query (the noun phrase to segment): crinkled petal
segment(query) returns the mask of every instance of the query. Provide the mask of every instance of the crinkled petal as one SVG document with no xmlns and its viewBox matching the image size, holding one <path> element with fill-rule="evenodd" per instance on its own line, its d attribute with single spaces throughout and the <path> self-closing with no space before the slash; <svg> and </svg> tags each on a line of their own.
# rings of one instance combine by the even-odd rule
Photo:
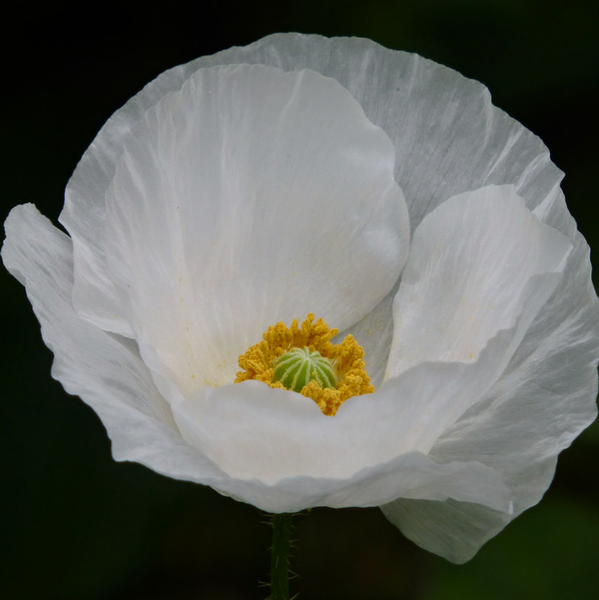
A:
<svg viewBox="0 0 599 600">
<path fill-rule="evenodd" d="M 357 38 L 327 38 L 316 35 L 294 34 L 273 34 L 245 47 L 229 49 L 211 56 L 201 58 L 177 69 L 192 69 L 216 64 L 255 63 L 270 65 L 286 70 L 309 68 L 341 82 L 360 104 L 371 121 L 385 130 L 395 145 L 397 154 L 395 174 L 408 203 L 413 231 L 425 215 L 452 196 L 488 185 L 514 184 L 532 210 L 559 184 L 563 173 L 551 162 L 548 150 L 540 139 L 492 104 L 489 92 L 485 86 L 437 63 L 417 55 L 385 48 L 370 40 Z M 169 72 L 173 78 L 181 77 L 181 72 Z"/>
<path fill-rule="evenodd" d="M 443 501 L 450 498 L 460 502 L 476 502 L 482 505 L 488 505 L 498 512 L 506 511 L 509 507 L 509 492 L 498 473 L 475 462 L 438 464 L 422 453 L 410 453 L 396 458 L 388 462 L 365 469 L 348 478 L 322 478 L 299 476 L 282 480 L 270 488 L 255 481 L 232 479 L 226 482 L 234 497 L 246 500 L 268 512 L 296 512 L 307 507 L 325 506 L 334 508 L 357 507 L 368 507 L 387 503 L 391 499 L 399 497 Z"/>
<path fill-rule="evenodd" d="M 392 428 L 384 427 L 384 417 L 365 428 L 362 411 L 340 419 L 324 416 L 313 401 L 293 392 L 269 388 L 258 382 L 249 381 L 238 385 L 199 389 L 189 397 L 173 405 L 173 413 L 183 437 L 193 446 L 219 466 L 231 479 L 222 484 L 229 493 L 265 509 L 277 512 L 301 510 L 306 507 L 324 505 L 334 507 L 379 505 L 399 496 L 432 499 L 450 498 L 485 504 L 499 510 L 508 510 L 509 496 L 501 477 L 491 469 L 484 469 L 476 462 L 438 465 L 423 453 L 409 451 L 384 456 L 380 450 L 384 445 L 373 444 L 371 439 L 385 435 L 391 444 Z M 256 493 L 257 486 L 272 490 L 261 498 Z M 396 438 L 402 436 L 402 432 L 396 430 Z"/>
<path fill-rule="evenodd" d="M 476 191 L 455 196 L 427 215 L 414 234 L 409 257 L 393 307 L 394 334 L 387 369 L 387 377 L 393 377 L 422 362 L 475 362 L 480 352 L 498 332 L 512 328 L 517 318 L 521 323 L 505 349 L 506 353 L 496 364 L 493 373 L 486 373 L 490 385 L 502 371 L 524 335 L 528 327 L 555 288 L 572 246 L 566 238 L 534 217 L 511 186 L 490 186 Z"/>
<path fill-rule="evenodd" d="M 404 535 L 420 546 L 455 563 L 464 563 L 474 556 L 482 544 L 499 532 L 512 517 L 507 512 L 468 502 L 450 500 L 442 501 L 416 500 L 402 498 L 381 507 L 384 515 L 401 530 Z"/>
<path fill-rule="evenodd" d="M 31 205 L 22 205 L 12 210 L 6 222 L 6 239 L 2 249 L 2 258 L 6 267 L 26 288 L 28 297 L 41 324 L 43 340 L 55 355 L 52 374 L 70 394 L 78 395 L 98 413 L 112 440 L 114 457 L 118 460 L 133 460 L 146 464 L 155 470 L 173 477 L 196 480 L 219 475 L 218 469 L 180 438 L 168 405 L 153 385 L 151 376 L 134 345 L 129 340 L 106 333 L 79 318 L 73 310 L 70 299 L 73 284 L 72 241 L 56 228 Z"/>
<path fill-rule="evenodd" d="M 559 290 L 549 301 L 551 309 L 540 313 L 502 376 L 487 393 L 481 403 L 454 425 L 439 441 L 432 453 L 444 460 L 453 460 L 476 453 L 484 462 L 501 471 L 514 492 L 515 516 L 539 501 L 552 479 L 558 453 L 569 445 L 596 418 L 597 366 L 599 351 L 599 305 L 591 280 L 589 249 L 580 234 L 575 232 L 576 246 L 560 283 Z M 562 197 L 559 197 L 560 210 L 569 218 Z"/>
<path fill-rule="evenodd" d="M 268 325 L 314 313 L 343 328 L 365 316 L 395 284 L 406 256 L 409 241 L 408 216 L 403 197 L 393 178 L 394 150 L 386 134 L 367 120 L 359 106 L 341 85 L 312 71 L 289 73 L 261 66 L 240 65 L 198 70 L 178 92 L 171 93 L 145 114 L 128 141 L 106 195 L 108 207 L 104 232 L 110 278 L 117 284 L 126 314 L 118 316 L 130 323 L 147 364 L 187 389 L 233 381 L 239 354 L 258 341 Z"/>
<path fill-rule="evenodd" d="M 500 515 L 476 505 L 432 502 L 421 505 L 411 501 L 399 500 L 383 508 L 387 517 L 418 544 L 455 562 L 467 561 L 488 539 L 499 532 L 507 523 L 540 500 L 553 478 L 558 454 L 596 418 L 597 364 L 599 353 L 599 303 L 592 285 L 588 246 L 576 229 L 572 218 L 567 210 L 562 193 L 558 192 L 535 210 L 535 214 L 567 235 L 574 245 L 558 288 L 534 321 L 503 374 L 479 402 L 441 436 L 429 454 L 438 461 L 466 461 L 476 458 L 501 474 L 510 491 L 514 509 Z"/>
</svg>

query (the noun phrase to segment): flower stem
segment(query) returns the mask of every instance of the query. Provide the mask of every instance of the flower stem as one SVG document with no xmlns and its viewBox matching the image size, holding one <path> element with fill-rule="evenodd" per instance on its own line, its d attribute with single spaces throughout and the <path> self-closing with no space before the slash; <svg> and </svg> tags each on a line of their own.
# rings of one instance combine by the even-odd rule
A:
<svg viewBox="0 0 599 600">
<path fill-rule="evenodd" d="M 268 600 L 289 600 L 289 560 L 291 544 L 292 519 L 293 515 L 284 513 L 272 515 L 272 525 L 273 531 L 271 553 L 271 577 L 270 582 L 271 594 Z"/>
</svg>

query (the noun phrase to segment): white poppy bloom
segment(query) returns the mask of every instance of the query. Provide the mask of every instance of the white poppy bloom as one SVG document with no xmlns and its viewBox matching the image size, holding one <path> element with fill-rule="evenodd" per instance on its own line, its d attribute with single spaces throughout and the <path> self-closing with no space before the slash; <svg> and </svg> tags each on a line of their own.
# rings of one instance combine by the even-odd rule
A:
<svg viewBox="0 0 599 600">
<path fill-rule="evenodd" d="M 68 237 L 30 205 L 17 206 L 8 217 L 2 256 L 6 266 L 24 285 L 41 325 L 44 341 L 55 354 L 52 375 L 97 412 L 111 437 L 114 459 L 136 461 L 168 476 L 197 482 L 270 512 L 291 512 L 311 507 L 380 506 L 390 521 L 419 545 L 458 563 L 470 559 L 482 544 L 542 497 L 552 478 L 558 455 L 596 416 L 599 309 L 590 278 L 589 250 L 567 209 L 559 184 L 562 177 L 540 140 L 492 104 L 486 87 L 416 55 L 387 50 L 368 40 L 281 33 L 164 72 L 111 117 L 82 158 L 68 185 L 61 220 Z M 350 333 L 364 349 L 366 368 L 376 391 L 348 397 L 330 417 L 310 397 L 253 379 L 236 383 L 239 357 L 260 341 L 270 326 L 304 319 L 309 312 L 340 331 L 339 342 Z"/>
</svg>

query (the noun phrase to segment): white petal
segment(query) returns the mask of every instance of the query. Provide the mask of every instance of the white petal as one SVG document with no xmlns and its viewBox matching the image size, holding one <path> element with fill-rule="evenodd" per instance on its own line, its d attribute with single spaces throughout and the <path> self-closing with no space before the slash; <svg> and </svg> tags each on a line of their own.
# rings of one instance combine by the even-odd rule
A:
<svg viewBox="0 0 599 600">
<path fill-rule="evenodd" d="M 418 364 L 429 361 L 456 362 L 474 362 L 488 342 L 501 331 L 511 329 L 519 319 L 519 325 L 505 349 L 506 354 L 500 358 L 489 376 L 489 385 L 501 373 L 529 326 L 556 286 L 572 246 L 564 236 L 539 221 L 525 208 L 524 203 L 511 186 L 490 186 L 477 191 L 460 195 L 447 201 L 426 217 L 415 232 L 399 290 L 394 303 L 394 336 L 389 359 L 387 376 L 393 377 Z"/>
<path fill-rule="evenodd" d="M 502 336 L 498 336 L 485 348 L 477 364 L 423 364 L 387 382 L 376 393 L 352 398 L 346 401 L 333 418 L 324 416 L 313 401 L 293 392 L 271 388 L 259 382 L 249 382 L 216 388 L 203 388 L 178 401 L 171 400 L 174 418 L 184 438 L 235 480 L 260 482 L 278 488 L 289 478 L 309 478 L 321 481 L 347 482 L 351 486 L 366 472 L 394 479 L 393 488 L 399 495 L 416 493 L 411 487 L 405 488 L 407 477 L 403 470 L 388 476 L 385 466 L 416 453 L 424 456 L 444 431 L 460 415 L 453 406 L 463 407 L 464 399 L 478 398 L 481 385 L 479 371 L 488 372 L 488 365 L 496 362 L 495 347 L 503 347 Z M 442 470 L 425 470 L 430 478 L 427 489 L 446 494 L 447 480 Z M 369 505 L 397 497 L 387 495 L 388 487 L 379 490 L 375 486 L 359 493 Z M 461 476 L 476 481 L 477 464 L 475 456 L 470 462 L 461 464 Z M 470 491 L 470 501 L 477 492 L 479 502 L 493 505 L 483 485 Z M 503 482 L 493 474 L 493 486 L 497 493 L 496 498 L 506 508 L 507 502 L 501 492 Z"/>
<path fill-rule="evenodd" d="M 378 450 L 372 440 L 380 431 L 384 419 L 366 424 L 360 417 L 343 419 L 324 417 L 313 401 L 292 392 L 271 389 L 258 382 L 247 382 L 236 385 L 202 389 L 173 407 L 174 416 L 184 438 L 221 468 L 231 479 L 222 483 L 221 490 L 269 511 L 295 511 L 311 506 L 372 506 L 387 502 L 400 496 L 442 500 L 448 498 L 487 504 L 498 509 L 507 509 L 509 499 L 506 488 L 498 474 L 475 463 L 437 464 L 422 453 L 410 452 L 372 462 L 373 456 Z M 370 435 L 364 434 L 363 429 L 370 429 Z"/>
<path fill-rule="evenodd" d="M 476 504 L 466 502 L 413 500 L 403 498 L 381 507 L 386 517 L 401 530 L 404 535 L 420 546 L 455 563 L 463 563 L 471 559 L 481 546 L 501 530 L 510 519 L 509 514 Z"/>
<path fill-rule="evenodd" d="M 414 497 L 444 501 L 447 497 L 462 502 L 474 502 L 487 503 L 499 511 L 505 510 L 509 503 L 508 491 L 498 474 L 478 463 L 463 463 L 439 464 L 422 454 L 415 453 L 400 456 L 393 460 L 362 471 L 349 478 L 319 478 L 308 476 L 295 476 L 282 480 L 271 486 L 255 479 L 224 479 L 218 484 L 208 482 L 218 491 L 239 500 L 247 502 L 263 510 L 274 513 L 287 512 L 297 512 L 308 507 L 324 506 L 337 508 L 352 507 L 368 507 L 388 502 L 397 497 Z"/>
<path fill-rule="evenodd" d="M 512 512 L 499 514 L 476 505 L 432 502 L 421 504 L 401 499 L 384 508 L 385 515 L 416 543 L 455 562 L 467 561 L 483 544 L 523 511 L 539 501 L 553 478 L 558 453 L 596 418 L 597 358 L 599 354 L 599 305 L 591 280 L 588 245 L 576 230 L 560 191 L 534 212 L 567 233 L 575 245 L 556 291 L 532 324 L 503 374 L 479 402 L 441 436 L 429 454 L 440 462 L 478 460 L 499 472 L 510 489 L 513 506 Z"/>
<path fill-rule="evenodd" d="M 98 413 L 112 440 L 114 457 L 118 460 L 135 460 L 169 476 L 198 481 L 220 475 L 218 469 L 182 440 L 173 421 L 169 406 L 154 387 L 150 373 L 141 360 L 136 348 L 129 340 L 103 332 L 78 317 L 69 303 L 73 284 L 71 240 L 56 228 L 31 205 L 22 205 L 12 210 L 5 224 L 7 238 L 2 248 L 2 258 L 7 269 L 25 285 L 29 299 L 41 324 L 44 341 L 55 355 L 52 374 L 70 394 L 78 395 Z"/>
<path fill-rule="evenodd" d="M 335 82 L 310 71 L 291 73 L 259 66 L 235 66 L 198 71 L 179 91 L 164 98 L 135 126 L 106 195 L 108 207 L 105 231 L 110 276 L 122 292 L 122 304 L 147 363 L 188 391 L 200 385 L 226 384 L 234 380 L 238 356 L 259 340 L 268 325 L 314 313 L 343 328 L 365 316 L 395 284 L 406 255 L 409 236 L 405 203 L 392 175 L 394 158 L 392 146 L 385 134 L 369 122 L 351 96 Z"/>
<path fill-rule="evenodd" d="M 440 399 L 468 394 L 468 384 L 477 385 L 476 371 L 469 365 L 452 365 L 447 368 L 424 365 L 390 382 L 375 394 L 349 398 L 333 418 L 324 416 L 314 401 L 294 392 L 270 388 L 264 384 L 252 381 L 215 388 L 200 388 L 186 397 L 170 401 L 175 419 L 183 437 L 233 478 L 245 480 L 253 478 L 273 486 L 288 477 L 306 476 L 318 478 L 346 479 L 365 469 L 389 462 L 399 456 L 416 451 L 427 452 L 443 431 L 444 420 L 439 428 L 427 426 L 431 412 Z"/>
<path fill-rule="evenodd" d="M 539 501 L 551 481 L 558 453 L 569 445 L 596 417 L 597 374 L 596 369 L 599 351 L 599 305 L 590 277 L 589 250 L 581 235 L 576 233 L 576 247 L 570 258 L 558 290 L 549 301 L 550 310 L 540 312 L 503 375 L 487 393 L 481 402 L 445 433 L 433 450 L 433 454 L 444 460 L 463 460 L 476 454 L 482 461 L 503 472 L 514 493 L 515 516 Z"/>
</svg>

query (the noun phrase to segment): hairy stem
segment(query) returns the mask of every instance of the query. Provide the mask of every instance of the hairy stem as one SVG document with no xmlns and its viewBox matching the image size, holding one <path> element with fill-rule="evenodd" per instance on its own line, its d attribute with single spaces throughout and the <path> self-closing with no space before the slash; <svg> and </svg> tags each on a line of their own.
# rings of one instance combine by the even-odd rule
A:
<svg viewBox="0 0 599 600">
<path fill-rule="evenodd" d="M 273 531 L 271 553 L 271 577 L 270 582 L 271 594 L 268 600 L 289 600 L 289 562 L 291 542 L 292 520 L 292 514 L 272 514 L 272 525 Z"/>
</svg>

